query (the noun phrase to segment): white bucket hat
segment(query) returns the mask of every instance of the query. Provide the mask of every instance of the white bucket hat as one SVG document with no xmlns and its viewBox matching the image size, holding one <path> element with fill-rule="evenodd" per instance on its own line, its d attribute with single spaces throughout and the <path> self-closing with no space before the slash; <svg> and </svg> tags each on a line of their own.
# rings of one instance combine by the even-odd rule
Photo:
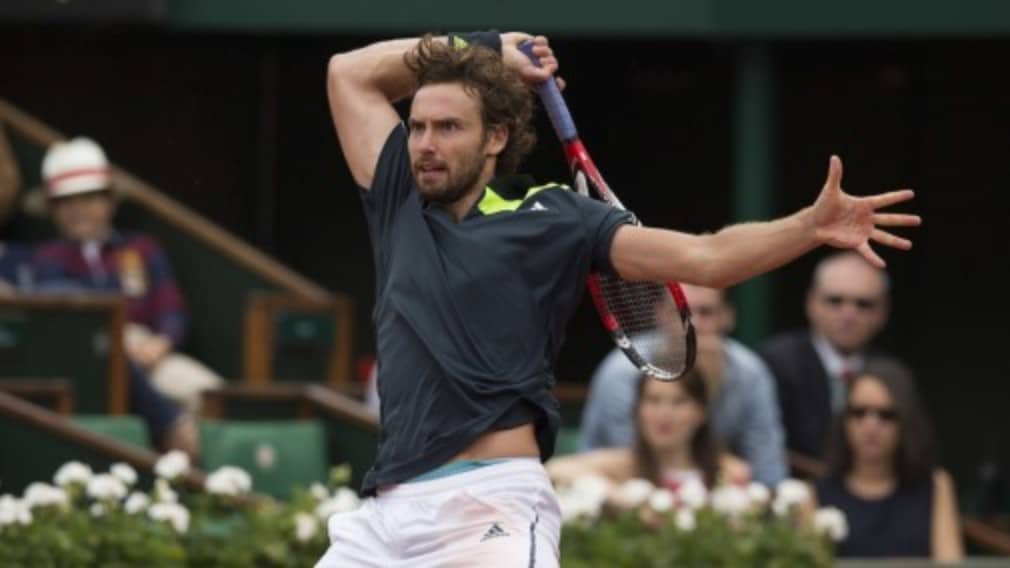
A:
<svg viewBox="0 0 1010 568">
<path fill-rule="evenodd" d="M 110 177 L 108 161 L 101 147 L 91 139 L 79 137 L 68 141 L 53 144 L 47 151 L 42 164 L 42 174 L 46 190 L 46 195 L 50 198 L 59 198 L 83 193 L 108 189 Z"/>
</svg>

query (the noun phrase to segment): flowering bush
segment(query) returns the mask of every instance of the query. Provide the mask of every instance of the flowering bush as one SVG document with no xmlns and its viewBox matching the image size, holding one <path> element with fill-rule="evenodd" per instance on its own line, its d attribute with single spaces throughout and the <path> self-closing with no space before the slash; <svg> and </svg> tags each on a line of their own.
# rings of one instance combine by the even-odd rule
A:
<svg viewBox="0 0 1010 568">
<path fill-rule="evenodd" d="M 723 484 L 709 492 L 701 482 L 689 481 L 675 490 L 654 487 L 646 480 L 634 479 L 614 489 L 603 479 L 588 475 L 557 491 L 564 523 L 560 553 L 566 567 L 607 566 L 612 567 L 687 566 L 749 567 L 756 566 L 832 566 L 833 542 L 845 538 L 847 530 L 844 516 L 835 508 L 811 511 L 811 499 L 806 484 L 793 480 L 784 481 L 774 492 L 757 483 L 744 487 Z"/>
<path fill-rule="evenodd" d="M 137 488 L 138 473 L 127 464 L 114 464 L 107 473 L 95 473 L 86 464 L 68 462 L 55 473 L 52 485 L 40 482 L 29 485 L 21 497 L 0 495 L 0 566 L 103 566 L 297 567 L 314 565 L 327 546 L 325 523 L 330 514 L 356 509 L 359 504 L 356 494 L 345 487 L 351 475 L 347 465 L 334 468 L 328 485 L 316 484 L 307 489 L 296 490 L 291 501 L 284 503 L 251 494 L 251 478 L 245 471 L 228 465 L 208 474 L 203 491 L 187 491 L 181 480 L 191 465 L 185 455 L 175 452 L 164 455 L 155 466 L 157 478 L 149 492 Z"/>
<path fill-rule="evenodd" d="M 138 474 L 127 464 L 114 464 L 106 474 L 76 462 L 65 464 L 54 475 L 53 484 L 39 482 L 29 485 L 21 496 L 0 495 L 0 566 L 105 567 L 153 566 L 166 567 L 311 567 L 327 548 L 326 521 L 332 514 L 355 510 L 360 504 L 355 492 L 345 487 L 351 475 L 348 466 L 335 467 L 328 484 L 296 490 L 289 503 L 250 495 L 252 481 L 244 470 L 226 466 L 208 474 L 203 491 L 188 491 L 181 482 L 190 465 L 182 454 L 169 453 L 154 468 L 158 475 L 148 492 L 137 487 Z M 587 475 L 557 492 L 563 515 L 562 557 L 565 567 L 735 566 L 830 566 L 832 561 L 832 540 L 843 540 L 847 531 L 844 516 L 835 509 L 810 510 L 808 489 L 803 483 L 790 480 L 779 485 L 774 492 L 756 483 L 746 487 L 720 486 L 709 492 L 702 483 L 689 481 L 675 490 L 655 487 L 646 480 L 632 480 L 613 490 L 607 480 Z"/>
</svg>

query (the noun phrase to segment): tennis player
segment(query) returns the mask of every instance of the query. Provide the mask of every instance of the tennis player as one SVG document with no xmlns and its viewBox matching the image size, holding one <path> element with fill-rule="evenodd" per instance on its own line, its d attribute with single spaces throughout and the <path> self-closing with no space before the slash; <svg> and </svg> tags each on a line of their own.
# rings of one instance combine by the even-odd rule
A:
<svg viewBox="0 0 1010 568">
<path fill-rule="evenodd" d="M 908 190 L 867 197 L 851 197 L 841 190 L 841 161 L 832 156 L 826 182 L 815 204 L 781 220 L 731 226 L 713 234 L 697 235 L 633 226 L 629 215 L 556 184 L 536 185 L 531 178 L 514 174 L 522 159 L 534 147 L 532 86 L 550 79 L 558 64 L 546 38 L 519 33 L 476 33 L 386 41 L 332 57 L 328 71 L 328 95 L 338 138 L 362 199 L 372 245 L 376 275 L 376 301 L 373 316 L 377 339 L 381 426 L 376 462 L 364 478 L 363 491 L 368 497 L 359 510 L 329 519 L 330 546 L 318 566 L 559 566 L 560 511 L 541 461 L 551 456 L 559 418 L 552 369 L 569 319 L 579 302 L 589 270 L 612 271 L 625 279 L 682 281 L 720 289 L 779 266 L 822 244 L 855 249 L 875 264 L 883 265 L 868 240 L 907 250 L 912 243 L 880 230 L 877 225 L 918 225 L 917 216 L 876 213 L 877 209 L 912 198 Z M 543 68 L 536 67 L 516 46 L 529 39 Z M 393 104 L 411 97 L 408 119 L 403 123 Z"/>
</svg>

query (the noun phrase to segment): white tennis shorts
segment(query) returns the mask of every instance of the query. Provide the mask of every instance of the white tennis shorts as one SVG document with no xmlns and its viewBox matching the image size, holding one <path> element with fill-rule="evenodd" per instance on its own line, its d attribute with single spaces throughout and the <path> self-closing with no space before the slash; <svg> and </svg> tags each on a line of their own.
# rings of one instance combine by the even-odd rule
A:
<svg viewBox="0 0 1010 568">
<path fill-rule="evenodd" d="M 331 545 L 317 564 L 317 568 L 380 567 L 384 568 L 465 567 L 497 568 L 558 567 L 561 520 L 559 506 L 550 480 L 537 458 L 515 458 L 469 471 L 432 480 L 401 484 L 379 491 L 377 496 L 366 499 L 357 511 L 332 515 L 327 524 Z"/>
</svg>

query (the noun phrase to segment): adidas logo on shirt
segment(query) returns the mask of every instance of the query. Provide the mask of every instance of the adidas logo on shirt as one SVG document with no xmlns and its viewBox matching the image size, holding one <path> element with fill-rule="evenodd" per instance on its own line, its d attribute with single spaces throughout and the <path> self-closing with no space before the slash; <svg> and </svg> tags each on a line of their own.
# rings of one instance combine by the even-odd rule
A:
<svg viewBox="0 0 1010 568">
<path fill-rule="evenodd" d="M 493 523 L 486 533 L 482 537 L 480 542 L 483 542 L 492 538 L 510 536 L 505 530 L 500 527 L 498 523 Z"/>
<path fill-rule="evenodd" d="M 548 210 L 541 202 L 537 201 L 531 206 L 530 210 L 537 211 L 544 211 Z"/>
</svg>

